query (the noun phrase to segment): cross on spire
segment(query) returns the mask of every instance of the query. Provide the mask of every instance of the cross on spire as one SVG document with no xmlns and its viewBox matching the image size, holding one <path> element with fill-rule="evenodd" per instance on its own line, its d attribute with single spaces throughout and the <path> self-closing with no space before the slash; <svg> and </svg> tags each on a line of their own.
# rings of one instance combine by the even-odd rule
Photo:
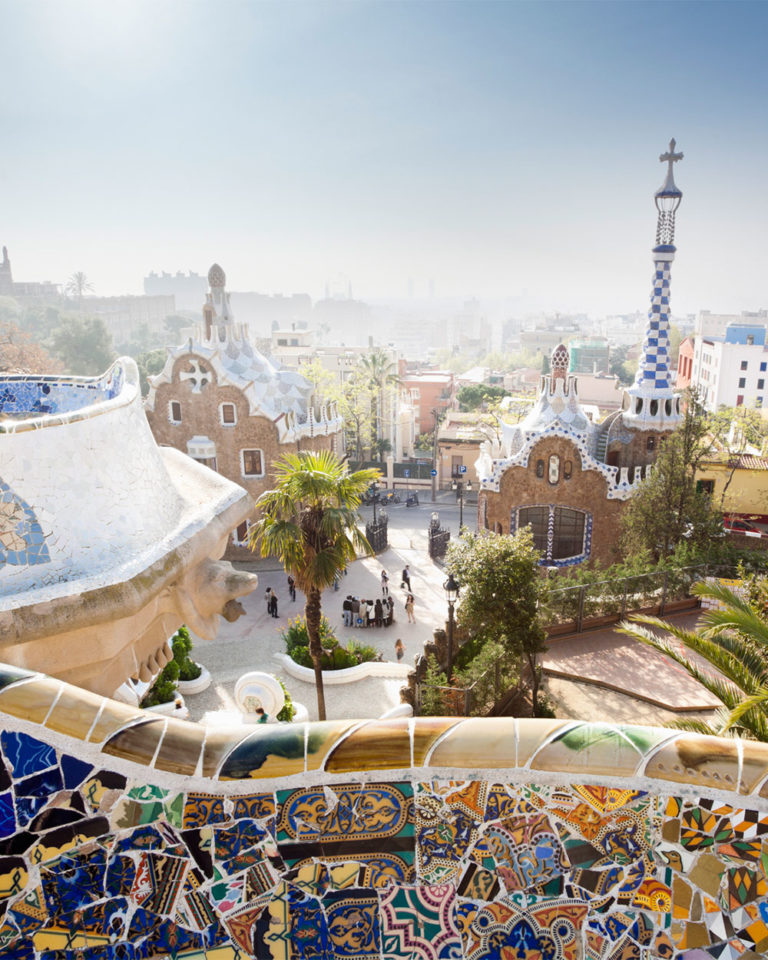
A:
<svg viewBox="0 0 768 960">
<path fill-rule="evenodd" d="M 660 162 L 668 162 L 669 166 L 667 176 L 672 179 L 673 171 L 673 163 L 677 162 L 685 157 L 683 153 L 675 153 L 676 140 L 672 138 L 669 144 L 669 148 L 668 152 L 661 154 L 659 158 Z"/>
</svg>

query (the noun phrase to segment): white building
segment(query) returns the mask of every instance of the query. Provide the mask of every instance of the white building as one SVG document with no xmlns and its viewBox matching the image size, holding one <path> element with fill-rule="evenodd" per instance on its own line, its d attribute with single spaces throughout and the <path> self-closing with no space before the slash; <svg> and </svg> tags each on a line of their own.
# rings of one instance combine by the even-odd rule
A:
<svg viewBox="0 0 768 960">
<path fill-rule="evenodd" d="M 760 408 L 766 405 L 768 374 L 768 350 L 766 346 L 766 326 L 742 322 L 728 323 L 723 337 L 698 335 L 695 340 L 691 385 L 698 390 L 702 402 L 707 409 L 714 412 L 721 406 L 735 407 L 743 405 Z"/>
<path fill-rule="evenodd" d="M 768 324 L 768 311 L 764 310 L 756 311 L 744 311 L 740 314 L 714 314 L 707 310 L 700 311 L 696 317 L 694 332 L 697 337 L 712 338 L 725 338 L 726 330 L 730 324 L 764 325 Z"/>
</svg>

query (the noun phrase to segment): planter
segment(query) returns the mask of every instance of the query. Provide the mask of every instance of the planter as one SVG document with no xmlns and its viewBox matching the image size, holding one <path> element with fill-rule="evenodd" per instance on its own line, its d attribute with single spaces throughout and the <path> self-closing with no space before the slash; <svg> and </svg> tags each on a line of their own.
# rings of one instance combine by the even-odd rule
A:
<svg viewBox="0 0 768 960">
<path fill-rule="evenodd" d="M 405 680 L 414 667 L 401 663 L 396 663 L 389 661 L 368 661 L 349 668 L 334 671 L 322 670 L 323 685 L 335 685 L 349 683 L 365 679 L 369 677 L 381 677 Z M 286 654 L 274 654 L 273 659 L 279 663 L 285 673 L 294 678 L 309 684 L 315 684 L 314 669 L 304 667 L 297 664 Z"/>
<path fill-rule="evenodd" d="M 165 716 L 176 717 L 174 718 L 185 720 L 189 718 L 189 711 L 185 704 L 182 697 L 177 697 L 174 701 L 153 706 L 142 708 L 146 712 L 151 712 Z"/>
<path fill-rule="evenodd" d="M 206 667 L 201 665 L 201 673 L 199 677 L 193 680 L 187 681 L 177 680 L 177 686 L 179 691 L 183 696 L 201 693 L 210 686 L 212 679 L 210 674 Z"/>
</svg>

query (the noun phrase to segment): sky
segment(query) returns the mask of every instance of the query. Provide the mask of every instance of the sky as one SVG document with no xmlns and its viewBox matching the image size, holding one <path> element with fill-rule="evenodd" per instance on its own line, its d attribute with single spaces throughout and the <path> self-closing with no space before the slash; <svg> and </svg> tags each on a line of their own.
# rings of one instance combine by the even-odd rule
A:
<svg viewBox="0 0 768 960">
<path fill-rule="evenodd" d="M 84 270 L 98 294 L 140 293 L 148 271 L 205 271 L 216 260 L 226 269 L 230 289 L 321 296 L 328 280 L 348 278 L 358 298 L 406 297 L 411 277 L 417 296 L 427 296 L 430 279 L 438 296 L 499 298 L 548 310 L 612 313 L 647 309 L 655 228 L 653 194 L 665 175 L 658 157 L 673 136 L 685 157 L 674 170 L 684 195 L 677 219 L 677 256 L 672 275 L 672 311 L 738 312 L 768 307 L 765 266 L 768 243 L 768 60 L 764 53 L 768 4 L 729 2 L 335 2 L 199 0 L 0 0 L 0 243 L 8 247 L 16 280 L 63 280 Z"/>
</svg>

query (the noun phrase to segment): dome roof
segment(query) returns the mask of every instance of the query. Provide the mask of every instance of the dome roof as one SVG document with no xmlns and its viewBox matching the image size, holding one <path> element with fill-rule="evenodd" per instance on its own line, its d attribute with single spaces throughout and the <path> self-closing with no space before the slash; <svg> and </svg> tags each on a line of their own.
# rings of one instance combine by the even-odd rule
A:
<svg viewBox="0 0 768 960">
<path fill-rule="evenodd" d="M 210 287 L 225 287 L 226 275 L 222 268 L 218 263 L 214 263 L 208 271 L 208 282 Z"/>
</svg>

